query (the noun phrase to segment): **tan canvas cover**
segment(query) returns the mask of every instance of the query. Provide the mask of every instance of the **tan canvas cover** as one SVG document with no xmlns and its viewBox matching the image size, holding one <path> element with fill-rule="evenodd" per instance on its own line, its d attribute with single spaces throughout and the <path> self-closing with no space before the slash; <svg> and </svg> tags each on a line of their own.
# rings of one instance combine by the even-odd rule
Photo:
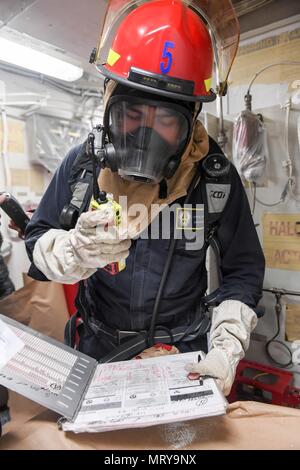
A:
<svg viewBox="0 0 300 470">
<path fill-rule="evenodd" d="M 245 449 L 250 450 L 263 449 L 268 450 L 273 449 L 300 450 L 300 410 L 254 402 L 237 402 L 230 405 L 226 416 L 203 419 L 173 424 L 151 427 L 142 429 L 128 429 L 119 431 L 91 434 L 76 434 L 59 431 L 56 424 L 57 416 L 53 413 L 47 411 L 29 421 L 12 433 L 5 434 L 0 440 L 0 450 L 24 449 L 29 450 L 45 449 L 50 450 L 58 449 L 63 450 L 147 450 L 162 450 L 166 449 L 175 450 L 208 450 L 238 450 Z"/>
</svg>

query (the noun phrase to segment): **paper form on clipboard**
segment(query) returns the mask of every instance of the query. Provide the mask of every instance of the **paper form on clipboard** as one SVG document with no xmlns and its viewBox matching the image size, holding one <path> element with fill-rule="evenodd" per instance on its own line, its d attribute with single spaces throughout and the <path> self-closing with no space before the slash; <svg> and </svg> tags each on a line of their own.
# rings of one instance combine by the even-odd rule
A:
<svg viewBox="0 0 300 470">
<path fill-rule="evenodd" d="M 8 342 L 12 349 L 12 356 L 6 358 L 6 362 L 0 369 L 0 384 L 64 416 L 60 421 L 60 426 L 64 431 L 83 432 L 98 432 L 176 422 L 204 417 L 220 415 L 226 412 L 227 402 L 213 379 L 197 380 L 188 380 L 185 366 L 191 362 L 196 362 L 203 353 L 199 351 L 138 360 L 98 364 L 96 360 L 4 316 L 0 315 L 0 320 L 10 331 Z"/>
<path fill-rule="evenodd" d="M 63 430 L 77 432 L 100 432 L 125 428 L 142 427 L 224 414 L 226 410 L 227 402 L 213 379 L 199 380 L 189 380 L 185 368 L 186 364 L 198 360 L 199 351 L 169 356 L 165 356 L 141 360 L 128 361 L 98 365 L 84 399 L 77 417 L 73 423 L 65 422 L 61 425 Z"/>
</svg>

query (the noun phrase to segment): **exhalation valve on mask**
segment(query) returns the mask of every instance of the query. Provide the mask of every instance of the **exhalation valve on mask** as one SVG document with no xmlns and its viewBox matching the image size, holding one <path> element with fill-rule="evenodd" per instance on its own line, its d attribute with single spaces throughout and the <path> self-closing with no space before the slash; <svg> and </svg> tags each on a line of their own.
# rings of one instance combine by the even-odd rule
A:
<svg viewBox="0 0 300 470">
<path fill-rule="evenodd" d="M 267 141 L 266 128 L 260 116 L 247 109 L 241 112 L 235 119 L 233 133 L 233 161 L 241 177 L 250 182 L 256 183 L 261 179 L 265 172 L 268 152 L 267 145 Z"/>
<path fill-rule="evenodd" d="M 123 178 L 132 181 L 138 181 L 155 184 L 160 182 L 165 177 L 171 177 L 177 168 L 169 167 L 169 162 L 178 149 L 174 149 L 161 135 L 152 128 L 140 127 L 134 132 L 124 135 L 117 135 L 111 134 L 111 141 L 115 147 L 118 158 L 118 173 Z M 180 161 L 179 155 L 175 161 Z"/>
</svg>

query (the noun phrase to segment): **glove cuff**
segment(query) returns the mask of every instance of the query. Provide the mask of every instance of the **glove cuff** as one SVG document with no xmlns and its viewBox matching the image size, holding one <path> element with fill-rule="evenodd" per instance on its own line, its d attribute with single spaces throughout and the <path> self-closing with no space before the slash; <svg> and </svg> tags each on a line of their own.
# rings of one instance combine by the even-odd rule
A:
<svg viewBox="0 0 300 470">
<path fill-rule="evenodd" d="M 68 284 L 72 284 L 89 277 L 97 270 L 95 269 L 89 269 L 81 267 L 76 257 L 72 246 L 70 242 L 70 238 L 72 231 L 67 232 L 60 229 L 50 229 L 38 239 L 35 245 L 33 253 L 33 260 L 36 267 L 50 280 L 61 282 Z"/>
<path fill-rule="evenodd" d="M 225 380 L 223 389 L 225 394 L 229 392 L 236 373 L 236 368 L 240 360 L 244 357 L 250 342 L 250 335 L 257 323 L 257 317 L 255 312 L 242 302 L 234 300 L 226 300 L 214 309 L 210 334 L 210 351 L 208 355 L 217 355 L 221 364 L 225 367 L 227 362 L 227 375 Z"/>
</svg>

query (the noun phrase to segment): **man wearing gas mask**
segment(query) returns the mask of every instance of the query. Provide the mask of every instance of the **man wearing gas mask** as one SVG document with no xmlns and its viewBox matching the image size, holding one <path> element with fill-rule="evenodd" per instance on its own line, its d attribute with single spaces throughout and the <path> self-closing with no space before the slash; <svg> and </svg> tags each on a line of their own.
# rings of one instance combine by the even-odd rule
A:
<svg viewBox="0 0 300 470">
<path fill-rule="evenodd" d="M 237 172 L 224 156 L 216 143 L 209 137 L 197 117 L 204 103 L 217 98 L 211 87 L 214 53 L 218 53 L 219 93 L 225 92 L 228 74 L 238 46 L 238 23 L 230 0 L 216 1 L 159 0 L 134 2 L 123 0 L 110 0 L 99 45 L 91 60 L 105 77 L 104 122 L 94 148 L 98 165 L 97 182 L 100 189 L 112 195 L 117 204 L 126 199 L 126 208 L 123 212 L 125 227 L 115 228 L 110 203 L 102 210 L 88 211 L 89 204 L 70 230 L 62 229 L 60 214 L 74 196 L 74 187 L 69 184 L 74 165 L 78 165 L 78 156 L 85 154 L 86 144 L 71 150 L 57 171 L 26 231 L 26 244 L 32 263 L 30 275 L 40 280 L 52 280 L 69 284 L 81 281 L 77 301 L 80 339 L 78 349 L 102 361 L 117 361 L 134 357 L 149 347 L 163 343 L 168 351 L 173 345 L 181 352 L 196 350 L 208 351 L 205 359 L 189 368 L 189 372 L 212 375 L 218 379 L 225 394 L 229 393 L 235 374 L 236 367 L 249 345 L 250 334 L 258 320 L 254 310 L 260 298 L 264 272 L 264 259 L 251 216 L 247 199 Z M 212 238 L 217 243 L 220 256 L 221 283 L 215 294 L 203 300 L 207 289 L 206 252 Z M 197 244 L 189 250 L 185 233 L 179 240 L 178 233 L 185 227 L 198 234 Z M 169 236 L 165 237 L 161 228 L 153 232 L 153 227 L 159 227 L 165 212 L 176 206 L 169 220 Z M 125 260 L 126 267 L 114 275 L 106 266 Z M 75 320 L 67 328 L 69 341 L 74 335 Z M 131 210 L 136 203 L 145 209 L 142 216 Z M 205 312 L 206 303 L 213 306 L 211 319 Z M 206 339 L 209 331 L 209 345 Z"/>
</svg>

